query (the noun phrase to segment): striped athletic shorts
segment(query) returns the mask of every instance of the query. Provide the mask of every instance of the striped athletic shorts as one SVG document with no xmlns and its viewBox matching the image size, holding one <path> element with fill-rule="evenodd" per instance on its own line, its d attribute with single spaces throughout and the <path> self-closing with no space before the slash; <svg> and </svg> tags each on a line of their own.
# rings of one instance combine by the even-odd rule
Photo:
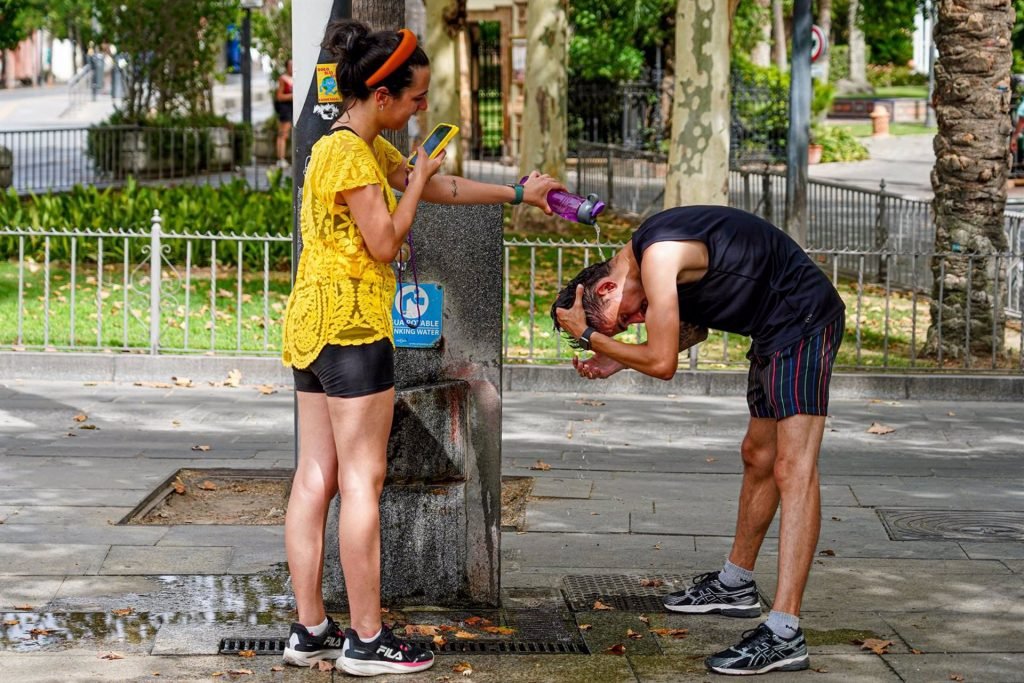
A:
<svg viewBox="0 0 1024 683">
<path fill-rule="evenodd" d="M 747 356 L 751 363 L 748 378 L 747 400 L 751 417 L 782 419 L 796 414 L 815 415 L 828 415 L 829 388 L 833 365 L 844 333 L 844 316 L 840 315 L 837 319 L 816 333 L 780 350 L 765 356 L 748 352 Z"/>
</svg>

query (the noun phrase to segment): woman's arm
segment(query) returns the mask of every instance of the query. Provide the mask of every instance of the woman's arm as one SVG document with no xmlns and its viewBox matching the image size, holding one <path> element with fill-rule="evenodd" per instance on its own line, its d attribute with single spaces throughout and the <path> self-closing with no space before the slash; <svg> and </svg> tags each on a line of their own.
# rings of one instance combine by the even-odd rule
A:
<svg viewBox="0 0 1024 683">
<path fill-rule="evenodd" d="M 285 75 L 278 78 L 277 89 L 275 95 L 275 101 L 293 101 L 293 93 L 285 91 L 285 83 L 286 85 Z"/>
<path fill-rule="evenodd" d="M 476 181 L 457 176 L 447 175 L 434 175 L 427 183 L 423 191 L 421 199 L 434 203 L 458 205 L 471 204 L 495 204 L 512 202 L 517 194 L 511 186 Z M 535 171 L 531 173 L 524 186 L 523 202 L 537 207 L 550 214 L 546 199 L 549 192 L 556 189 L 565 190 L 564 185 L 553 178 Z M 408 166 L 401 166 L 388 178 L 395 189 L 405 192 L 405 179 Z M 442 153 L 437 159 L 443 159 L 446 153 Z"/>
</svg>

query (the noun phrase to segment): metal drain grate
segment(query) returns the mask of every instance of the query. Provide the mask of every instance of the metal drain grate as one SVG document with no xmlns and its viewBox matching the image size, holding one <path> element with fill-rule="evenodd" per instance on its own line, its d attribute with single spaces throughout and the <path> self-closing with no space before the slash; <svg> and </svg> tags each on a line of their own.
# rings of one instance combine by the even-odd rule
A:
<svg viewBox="0 0 1024 683">
<path fill-rule="evenodd" d="M 586 646 L 580 639 L 564 641 L 514 640 L 462 641 L 448 642 L 439 647 L 434 641 L 408 640 L 439 655 L 458 654 L 590 654 Z M 219 654 L 236 654 L 245 650 L 251 650 L 257 655 L 281 655 L 287 643 L 286 639 L 222 639 L 219 648 Z"/>
<path fill-rule="evenodd" d="M 896 541 L 919 540 L 952 540 L 1002 542 L 1018 542 L 1024 540 L 1024 512 L 988 511 L 914 510 L 894 510 L 878 509 L 878 513 L 890 538 Z"/>
<path fill-rule="evenodd" d="M 628 611 L 660 611 L 664 609 L 662 601 L 663 596 L 690 584 L 692 578 L 679 575 L 610 575 L 570 575 L 563 578 L 563 594 L 569 607 L 573 612 L 592 611 L 596 600 L 617 610 Z M 644 579 L 660 581 L 661 586 L 644 586 L 640 584 Z"/>
</svg>

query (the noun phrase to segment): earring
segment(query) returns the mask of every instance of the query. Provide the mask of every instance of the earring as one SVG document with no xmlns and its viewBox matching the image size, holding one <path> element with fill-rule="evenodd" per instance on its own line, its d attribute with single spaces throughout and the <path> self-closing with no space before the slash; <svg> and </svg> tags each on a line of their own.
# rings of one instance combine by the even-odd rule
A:
<svg viewBox="0 0 1024 683">
<path fill-rule="evenodd" d="M 384 107 L 383 103 L 382 105 L 381 103 L 378 108 L 381 111 L 383 111 Z"/>
</svg>

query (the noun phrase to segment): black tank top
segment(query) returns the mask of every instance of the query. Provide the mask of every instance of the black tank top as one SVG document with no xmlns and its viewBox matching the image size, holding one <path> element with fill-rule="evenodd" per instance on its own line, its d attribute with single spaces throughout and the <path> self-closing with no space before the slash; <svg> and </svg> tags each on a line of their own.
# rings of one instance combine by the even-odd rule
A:
<svg viewBox="0 0 1024 683">
<path fill-rule="evenodd" d="M 677 285 L 681 321 L 752 337 L 752 352 L 761 355 L 770 354 L 820 330 L 843 314 L 845 306 L 837 291 L 825 275 L 792 238 L 764 219 L 741 210 L 719 206 L 690 206 L 666 210 L 645 221 L 632 235 L 632 245 L 637 262 L 642 264 L 643 252 L 653 243 L 667 241 L 699 241 L 706 246 L 708 253 L 708 270 L 698 282 Z"/>
</svg>

